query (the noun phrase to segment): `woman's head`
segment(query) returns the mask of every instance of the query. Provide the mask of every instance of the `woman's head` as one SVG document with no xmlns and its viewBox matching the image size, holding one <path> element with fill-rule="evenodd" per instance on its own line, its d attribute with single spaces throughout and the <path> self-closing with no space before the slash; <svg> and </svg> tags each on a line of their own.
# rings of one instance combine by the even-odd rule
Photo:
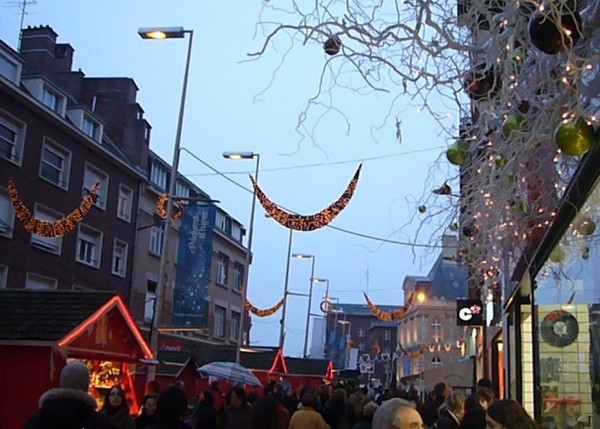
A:
<svg viewBox="0 0 600 429">
<path fill-rule="evenodd" d="M 444 400 L 449 411 L 451 411 L 460 421 L 464 415 L 464 411 L 465 399 L 461 392 L 453 392 Z"/>
<path fill-rule="evenodd" d="M 154 415 L 156 412 L 158 400 L 158 395 L 156 394 L 147 394 L 149 395 L 145 395 L 142 399 L 142 402 L 143 412 L 148 415 Z"/>
<path fill-rule="evenodd" d="M 120 385 L 114 385 L 110 390 L 108 394 L 108 405 L 113 408 L 119 408 L 122 406 L 127 406 L 127 404 L 124 391 Z"/>
<path fill-rule="evenodd" d="M 503 399 L 492 403 L 487 409 L 486 418 L 486 429 L 500 429 L 504 428 L 509 429 L 538 429 L 537 425 L 525 410 L 522 405 L 515 401 L 510 399 Z"/>
<path fill-rule="evenodd" d="M 187 410 L 187 399 L 185 394 L 182 389 L 177 386 L 174 385 L 170 386 L 161 393 L 158 400 L 157 410 L 157 414 L 161 422 L 169 422 L 183 419 L 185 417 Z"/>
</svg>

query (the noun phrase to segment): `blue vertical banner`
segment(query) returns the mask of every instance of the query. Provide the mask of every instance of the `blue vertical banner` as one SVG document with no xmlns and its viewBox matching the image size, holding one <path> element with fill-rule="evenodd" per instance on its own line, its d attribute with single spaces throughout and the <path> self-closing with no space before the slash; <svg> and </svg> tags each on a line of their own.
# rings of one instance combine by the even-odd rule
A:
<svg viewBox="0 0 600 429">
<path fill-rule="evenodd" d="M 213 242 L 213 231 L 215 223 L 216 209 L 213 205 L 201 205 L 193 203 L 185 206 L 179 230 L 177 265 L 172 324 L 176 327 L 195 327 L 200 328 L 208 326 L 208 310 L 210 277 Z"/>
<path fill-rule="evenodd" d="M 327 329 L 326 334 L 327 335 L 325 350 L 325 357 L 333 362 L 335 369 L 346 369 L 346 342 L 347 338 L 336 328 L 332 329 Z"/>
</svg>

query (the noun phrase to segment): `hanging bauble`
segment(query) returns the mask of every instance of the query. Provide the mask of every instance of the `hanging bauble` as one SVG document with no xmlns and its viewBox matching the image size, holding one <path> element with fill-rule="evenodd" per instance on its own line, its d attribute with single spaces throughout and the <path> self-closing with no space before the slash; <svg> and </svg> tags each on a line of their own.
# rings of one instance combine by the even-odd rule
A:
<svg viewBox="0 0 600 429">
<path fill-rule="evenodd" d="M 469 238 L 474 236 L 476 232 L 476 227 L 473 225 L 467 225 L 462 228 L 462 232 L 465 237 L 469 237 Z"/>
<path fill-rule="evenodd" d="M 469 155 L 468 151 L 468 147 L 466 143 L 460 140 L 451 144 L 446 151 L 446 155 L 449 162 L 454 165 L 460 165 L 464 164 L 467 160 Z"/>
<path fill-rule="evenodd" d="M 418 211 L 421 213 L 425 213 L 427 209 L 425 205 L 421 205 L 418 207 Z"/>
<path fill-rule="evenodd" d="M 459 227 L 458 223 L 454 222 L 455 223 L 451 223 L 449 226 L 450 231 L 451 231 L 455 232 L 458 231 Z"/>
<path fill-rule="evenodd" d="M 475 70 L 468 73 L 465 75 L 463 83 L 463 88 L 469 97 L 474 100 L 480 100 L 486 98 L 492 98 L 497 94 L 500 84 L 497 78 L 495 70 L 490 67 L 486 67 L 485 63 L 475 67 Z"/>
<path fill-rule="evenodd" d="M 587 216 L 583 216 L 575 222 L 574 228 L 577 232 L 579 234 L 583 236 L 588 236 L 592 235 L 595 231 L 596 225 L 594 220 Z"/>
<path fill-rule="evenodd" d="M 565 256 L 565 252 L 562 248 L 558 246 L 554 248 L 549 257 L 550 261 L 554 262 L 555 263 L 560 263 L 564 260 Z"/>
<path fill-rule="evenodd" d="M 571 49 L 576 44 L 580 37 L 582 24 L 581 17 L 577 11 L 569 11 L 565 9 L 559 12 L 553 11 L 552 7 L 549 7 L 544 10 L 536 10 L 531 16 L 528 29 L 531 42 L 536 48 L 545 53 L 553 55 L 561 53 Z"/>
<path fill-rule="evenodd" d="M 326 54 L 330 55 L 334 55 L 338 54 L 341 48 L 342 44 L 341 39 L 337 36 L 333 36 L 329 37 L 325 42 L 323 46 L 326 53 Z"/>
<path fill-rule="evenodd" d="M 502 168 L 508 163 L 508 161 L 506 157 L 502 155 L 496 155 L 495 158 L 495 163 L 497 167 Z"/>
<path fill-rule="evenodd" d="M 557 126 L 554 134 L 556 145 L 561 151 L 567 155 L 574 156 L 582 155 L 589 151 L 594 142 L 595 138 L 593 128 L 582 118 L 580 117 L 575 120 L 570 121 L 566 123 L 562 122 Z"/>
<path fill-rule="evenodd" d="M 509 138 L 516 138 L 518 135 L 518 133 L 523 133 L 528 130 L 528 126 L 524 116 L 521 114 L 513 114 L 505 119 L 502 124 L 502 129 L 504 137 Z M 516 132 L 515 134 L 511 136 L 512 132 Z"/>
</svg>

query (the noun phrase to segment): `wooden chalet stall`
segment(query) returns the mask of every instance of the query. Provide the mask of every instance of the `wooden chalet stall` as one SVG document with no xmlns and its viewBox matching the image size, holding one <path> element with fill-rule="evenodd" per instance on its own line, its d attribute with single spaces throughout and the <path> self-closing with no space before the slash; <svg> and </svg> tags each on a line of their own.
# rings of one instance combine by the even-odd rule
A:
<svg viewBox="0 0 600 429">
<path fill-rule="evenodd" d="M 14 394 L 0 395 L 0 421 L 3 427 L 19 429 L 38 408 L 38 399 L 47 390 L 59 385 L 60 372 L 70 358 L 85 361 L 91 371 L 91 393 L 98 396 L 113 384 L 120 383 L 129 393 L 135 410 L 137 406 L 137 399 L 129 373 L 129 364 L 151 360 L 153 355 L 121 297 L 113 292 L 87 292 L 64 290 L 49 291 L 17 289 L 0 289 L 0 385 L 13 390 Z"/>
<path fill-rule="evenodd" d="M 285 362 L 287 370 L 284 379 L 291 382 L 293 389 L 298 390 L 305 386 L 309 386 L 316 389 L 323 383 L 328 383 L 332 382 L 335 376 L 333 362 L 325 359 L 316 359 L 300 358 L 286 357 Z"/>
</svg>

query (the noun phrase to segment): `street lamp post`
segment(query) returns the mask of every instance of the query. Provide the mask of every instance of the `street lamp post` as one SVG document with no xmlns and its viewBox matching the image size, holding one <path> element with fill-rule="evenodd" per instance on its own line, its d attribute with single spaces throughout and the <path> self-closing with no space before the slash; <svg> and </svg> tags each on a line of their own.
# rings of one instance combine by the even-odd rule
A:
<svg viewBox="0 0 600 429">
<path fill-rule="evenodd" d="M 247 295 L 249 274 L 250 266 L 252 262 L 252 245 L 254 225 L 256 198 L 256 188 L 253 192 L 250 217 L 250 222 L 248 234 L 248 241 L 246 255 L 246 267 L 244 275 L 244 281 L 242 291 L 242 311 L 238 328 L 235 362 L 240 365 L 240 359 L 244 328 L 245 312 L 245 306 Z M 251 159 L 256 158 L 256 167 L 254 180 L 258 181 L 260 157 L 259 153 L 249 152 L 223 152 L 223 157 L 236 160 L 243 159 Z"/>
<path fill-rule="evenodd" d="M 286 270 L 284 284 L 284 301 L 282 311 L 282 315 L 280 328 L 279 347 L 283 352 L 285 337 L 285 324 L 287 305 L 287 300 L 288 296 L 290 264 L 291 257 L 291 253 L 293 234 L 293 229 L 289 228 L 289 232 L 288 247 L 287 251 Z"/>
<path fill-rule="evenodd" d="M 171 174 L 166 205 L 166 218 L 164 222 L 163 236 L 159 268 L 158 279 L 156 287 L 152 323 L 150 329 L 150 344 L 153 351 L 156 355 L 158 351 L 158 336 L 157 327 L 160 325 L 163 302 L 163 296 L 167 281 L 166 268 L 169 238 L 169 232 L 172 224 L 173 204 L 176 188 L 178 165 L 179 165 L 181 141 L 186 98 L 193 39 L 193 30 L 187 30 L 182 27 L 159 27 L 155 28 L 139 28 L 138 33 L 142 39 L 159 39 L 182 38 L 188 33 L 188 46 L 180 104 L 176 134 L 173 152 L 173 158 L 171 166 Z M 156 366 L 149 366 L 147 378 L 150 381 L 154 380 L 156 372 Z"/>
<path fill-rule="evenodd" d="M 314 255 L 297 253 L 292 255 L 294 257 L 300 259 L 312 259 L 311 268 L 310 282 L 308 300 L 308 306 L 306 319 L 306 323 L 304 343 L 304 351 L 303 356 L 305 359 L 308 355 L 308 343 L 309 329 L 310 319 L 312 304 L 313 282 L 315 268 L 315 264 L 316 258 Z"/>
</svg>

